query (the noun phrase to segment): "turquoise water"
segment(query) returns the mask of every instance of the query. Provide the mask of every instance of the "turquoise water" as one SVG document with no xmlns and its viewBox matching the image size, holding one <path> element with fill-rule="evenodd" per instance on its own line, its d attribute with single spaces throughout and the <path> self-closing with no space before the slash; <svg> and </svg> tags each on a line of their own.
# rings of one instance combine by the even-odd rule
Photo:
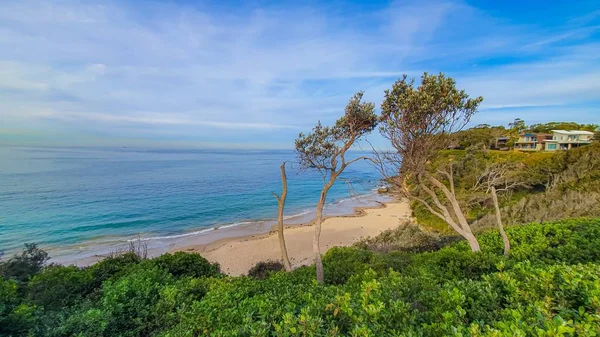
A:
<svg viewBox="0 0 600 337">
<path fill-rule="evenodd" d="M 230 228 L 268 222 L 276 217 L 277 204 L 272 192 L 281 192 L 279 166 L 283 160 L 289 161 L 288 170 L 289 193 L 285 211 L 288 218 L 308 216 L 316 203 L 322 183 L 321 176 L 314 172 L 298 172 L 293 151 L 205 150 L 175 150 L 112 148 L 48 148 L 0 147 L 0 251 L 8 253 L 20 248 L 24 243 L 35 242 L 59 255 L 77 247 L 77 254 L 88 250 L 95 244 L 122 243 L 135 238 L 159 242 L 203 233 L 216 227 Z M 347 183 L 339 182 L 332 189 L 328 198 L 329 204 L 340 204 L 355 194 L 369 194 L 376 187 L 380 176 L 376 170 L 365 162 L 359 162 L 344 173 L 344 178 L 351 183 L 352 190 Z M 354 203 L 346 203 L 346 208 L 328 206 L 328 214 L 350 212 Z"/>
</svg>

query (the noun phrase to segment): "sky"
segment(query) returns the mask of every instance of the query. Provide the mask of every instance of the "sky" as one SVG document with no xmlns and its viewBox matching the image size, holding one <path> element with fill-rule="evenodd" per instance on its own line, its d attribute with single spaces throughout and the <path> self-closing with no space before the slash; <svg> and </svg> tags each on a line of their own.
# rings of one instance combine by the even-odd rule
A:
<svg viewBox="0 0 600 337">
<path fill-rule="evenodd" d="M 365 1 L 361 2 L 259 1 L 64 1 L 0 0 L 0 144 L 64 146 L 228 147 L 237 148 L 291 148 L 298 132 L 307 132 L 319 121 L 328 125 L 341 116 L 352 93 L 363 90 L 365 99 L 380 106 L 384 90 L 403 74 L 418 78 L 424 72 L 444 72 L 471 96 L 484 96 L 484 101 L 471 123 L 505 124 L 519 117 L 530 123 L 553 121 L 600 123 L 600 7 L 596 1 Z M 379 136 L 372 135 L 373 143 L 383 142 Z"/>
</svg>

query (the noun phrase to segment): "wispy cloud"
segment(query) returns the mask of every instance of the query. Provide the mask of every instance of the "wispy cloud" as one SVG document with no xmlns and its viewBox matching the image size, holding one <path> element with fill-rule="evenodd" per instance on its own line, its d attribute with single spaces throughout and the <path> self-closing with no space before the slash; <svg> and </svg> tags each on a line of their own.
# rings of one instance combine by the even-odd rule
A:
<svg viewBox="0 0 600 337">
<path fill-rule="evenodd" d="M 0 16 L 0 112 L 7 127 L 51 129 L 66 136 L 73 131 L 123 138 L 129 136 L 133 127 L 143 137 L 153 138 L 165 133 L 188 140 L 198 134 L 215 136 L 215 142 L 255 137 L 257 132 L 274 141 L 290 143 L 298 129 L 307 129 L 318 120 L 330 122 L 338 116 L 353 91 L 365 90 L 367 99 L 379 101 L 385 89 L 404 72 L 416 76 L 425 71 L 446 71 L 471 93 L 485 96 L 484 110 L 577 104 L 598 100 L 600 70 L 597 46 L 591 37 L 598 35 L 598 16 L 584 13 L 557 27 L 510 21 L 459 1 L 397 2 L 365 11 L 321 6 L 280 6 L 228 8 L 173 3 L 169 4 L 89 1 L 84 2 L 23 0 L 4 4 Z"/>
</svg>

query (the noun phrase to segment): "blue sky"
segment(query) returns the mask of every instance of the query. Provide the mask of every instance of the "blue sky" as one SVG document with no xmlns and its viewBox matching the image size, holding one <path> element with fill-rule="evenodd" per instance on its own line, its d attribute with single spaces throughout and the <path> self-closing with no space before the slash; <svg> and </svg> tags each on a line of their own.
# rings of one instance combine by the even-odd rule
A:
<svg viewBox="0 0 600 337">
<path fill-rule="evenodd" d="M 472 123 L 506 124 L 518 116 L 529 123 L 557 120 L 600 123 L 600 7 L 596 1 L 429 1 L 307 2 L 303 1 L 275 2 L 260 1 L 210 2 L 180 1 L 157 2 L 141 1 L 20 1 L 3 1 L 0 13 L 0 143 L 29 145 L 104 146 L 182 146 L 291 148 L 297 132 L 309 130 L 316 122 L 331 123 L 341 114 L 347 101 L 355 91 L 364 90 L 366 99 L 380 105 L 384 90 L 404 73 L 417 77 L 424 72 L 445 72 L 472 96 L 481 95 L 485 101 Z"/>
</svg>

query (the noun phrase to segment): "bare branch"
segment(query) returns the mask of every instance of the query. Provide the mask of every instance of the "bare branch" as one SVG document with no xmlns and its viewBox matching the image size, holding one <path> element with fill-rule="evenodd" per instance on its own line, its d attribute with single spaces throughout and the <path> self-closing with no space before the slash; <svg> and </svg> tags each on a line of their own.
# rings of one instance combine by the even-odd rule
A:
<svg viewBox="0 0 600 337">
<path fill-rule="evenodd" d="M 454 212 L 460 224 L 462 229 L 466 232 L 470 232 L 470 228 L 457 200 L 455 195 L 450 192 L 446 186 L 430 174 L 426 172 L 424 174 L 431 183 L 435 186 L 442 190 L 443 193 L 448 200 L 451 204 Z"/>
</svg>

